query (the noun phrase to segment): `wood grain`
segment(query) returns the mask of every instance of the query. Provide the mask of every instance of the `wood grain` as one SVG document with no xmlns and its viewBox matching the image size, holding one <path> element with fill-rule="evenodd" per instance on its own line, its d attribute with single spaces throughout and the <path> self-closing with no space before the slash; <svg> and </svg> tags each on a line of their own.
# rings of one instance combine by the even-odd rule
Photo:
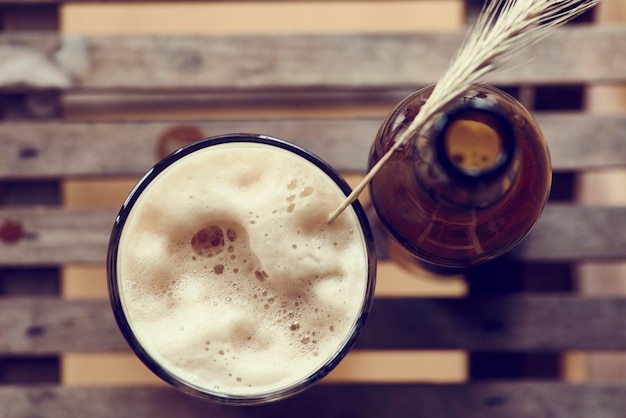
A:
<svg viewBox="0 0 626 418">
<path fill-rule="evenodd" d="M 487 382 L 480 383 L 440 385 L 424 384 L 340 385 L 320 384 L 291 399 L 260 407 L 240 407 L 219 405 L 195 399 L 169 388 L 73 388 L 49 386 L 32 387 L 4 386 L 0 390 L 1 417 L 22 418 L 30 417 L 63 418 L 118 416 L 159 418 L 176 416 L 195 417 L 217 416 L 226 418 L 285 417 L 325 417 L 334 418 L 357 417 L 384 417 L 407 418 L 412 417 L 517 418 L 543 417 L 562 418 L 622 418 L 626 405 L 626 386 L 617 384 L 577 385 L 551 382 Z"/>
<path fill-rule="evenodd" d="M 146 93 L 176 98 L 187 105 L 205 94 L 214 98 L 212 106 L 228 105 L 234 113 L 248 105 L 248 111 L 231 120 L 106 123 L 10 122 L 0 123 L 0 181 L 140 176 L 160 158 L 158 151 L 162 134 L 173 126 L 192 125 L 205 136 L 229 132 L 258 132 L 291 140 L 323 157 L 340 171 L 364 173 L 369 145 L 383 117 L 345 117 L 334 110 L 359 101 L 381 107 L 395 103 L 399 94 L 434 82 L 461 44 L 464 33 L 371 33 L 297 35 L 129 36 L 66 36 L 51 32 L 0 32 L 0 93 L 24 102 L 26 115 L 32 117 L 32 94 L 60 94 L 70 97 L 114 98 L 107 106 L 115 108 L 117 94 L 143 99 Z M 0 385 L 0 418 L 133 416 L 137 417 L 204 416 L 237 417 L 410 417 L 525 418 L 529 417 L 622 418 L 626 409 L 625 384 L 567 384 L 547 381 L 469 382 L 462 384 L 402 384 L 397 382 L 386 384 L 321 384 L 290 400 L 262 407 L 238 408 L 202 402 L 165 387 L 66 387 L 59 385 Z M 582 297 L 578 295 L 529 295 L 456 298 L 409 297 L 407 291 L 377 298 L 354 353 L 435 350 L 467 350 L 477 352 L 549 353 L 626 352 L 626 299 L 622 297 Z M 116 326 L 108 300 L 65 300 L 58 297 L 30 295 L 0 298 L 0 358 L 33 359 L 70 353 L 132 355 Z M 17 242 L 0 242 L 0 280 L 7 271 L 33 277 L 38 266 L 53 267 L 70 263 L 102 266 L 116 212 L 112 210 L 30 207 L 0 208 L 0 227 L 14 221 L 24 230 Z M 521 56 L 510 70 L 496 74 L 489 83 L 504 86 L 559 84 L 609 85 L 626 83 L 626 26 L 566 27 Z M 512 256 L 524 262 L 540 263 L 626 260 L 626 207 L 590 207 L 550 204 L 537 227 Z M 603 170 L 626 166 L 625 115 L 600 116 L 585 112 L 573 114 L 537 114 L 552 151 L 553 167 L 558 171 Z M 253 111 L 264 105 L 327 107 L 325 118 L 268 120 Z M 3 9 L 48 6 L 108 0 L 0 0 Z M 37 63 L 22 72 L 14 70 L 22 63 Z"/>
<path fill-rule="evenodd" d="M 277 137 L 291 141 L 322 157 L 340 172 L 365 172 L 371 142 L 383 118 L 230 120 L 213 121 L 127 122 L 69 123 L 57 122 L 23 123 L 16 122 L 0 124 L 0 138 L 3 144 L 3 151 L 0 155 L 0 178 L 18 178 L 77 177 L 142 175 L 160 159 L 159 146 L 165 133 L 175 127 L 191 128 L 199 133 L 197 138 L 236 132 L 253 132 Z M 538 121 L 547 139 L 551 152 L 553 168 L 557 170 L 586 170 L 626 166 L 626 144 L 621 135 L 626 131 L 626 117 L 620 115 L 558 114 L 538 114 Z"/>
<path fill-rule="evenodd" d="M 0 241 L 0 266 L 19 266 L 52 265 L 74 263 L 104 263 L 110 234 L 117 213 L 113 210 L 82 210 L 34 207 L 0 209 L 0 223 L 17 222 L 23 230 L 21 237 L 13 242 Z M 513 254 L 516 258 L 529 261 L 570 261 L 626 259 L 626 230 L 623 226 L 626 219 L 626 207 L 590 207 L 559 205 L 554 204 L 547 207 L 538 224 Z"/>
<path fill-rule="evenodd" d="M 512 296 L 508 297 L 459 298 L 376 298 L 366 325 L 356 347 L 360 349 L 461 349 L 477 351 L 507 351 L 552 352 L 566 350 L 626 350 L 626 298 L 578 298 L 574 296 Z M 0 341 L 0 354 L 40 355 L 67 352 L 108 352 L 127 351 L 128 347 L 115 323 L 110 305 L 107 300 L 68 300 L 41 297 L 0 299 L 0 327 L 3 337 Z"/>
<path fill-rule="evenodd" d="M 109 211 L 91 211 L 69 210 L 41 207 L 27 207 L 20 209 L 0 209 L 0 225 L 9 222 L 17 223 L 23 231 L 18 239 L 12 242 L 0 241 L 0 265 L 8 266 L 47 265 L 54 265 L 73 262 L 80 263 L 103 263 L 105 260 L 110 232 L 116 216 L 115 212 Z"/>
<path fill-rule="evenodd" d="M 514 258 L 539 261 L 574 261 L 624 260 L 626 253 L 626 207 L 573 206 L 563 205 L 552 205 L 544 211 L 537 225 L 522 244 L 513 251 Z"/>
<path fill-rule="evenodd" d="M 59 53 L 49 56 L 48 65 L 55 66 L 72 78 L 71 86 L 62 85 L 51 78 L 48 86 L 43 82 L 33 86 L 27 70 L 23 73 L 24 83 L 11 79 L 0 84 L 3 89 L 52 88 L 74 91 L 149 91 L 186 90 L 190 92 L 208 91 L 269 90 L 299 89 L 304 90 L 362 90 L 398 88 L 431 84 L 436 81 L 462 43 L 464 33 L 424 33 L 402 34 L 349 34 L 194 36 L 120 36 L 84 37 L 76 35 L 62 37 Z M 622 82 L 626 74 L 626 27 L 567 27 L 532 48 L 512 63 L 509 70 L 500 72 L 488 81 L 493 84 L 517 84 Z M 17 52 L 4 48 L 3 62 L 8 66 Z M 49 36 L 42 34 L 41 41 L 49 43 Z"/>
</svg>

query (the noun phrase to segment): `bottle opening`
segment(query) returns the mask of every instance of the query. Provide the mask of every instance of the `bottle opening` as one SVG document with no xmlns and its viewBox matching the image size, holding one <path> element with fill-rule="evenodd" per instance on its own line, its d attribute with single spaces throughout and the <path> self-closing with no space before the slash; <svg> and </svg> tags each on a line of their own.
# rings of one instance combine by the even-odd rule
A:
<svg viewBox="0 0 626 418">
<path fill-rule="evenodd" d="M 455 167 L 462 171 L 475 174 L 486 171 L 490 171 L 497 167 L 503 156 L 504 149 L 502 136 L 489 116 L 474 111 L 469 115 L 465 115 L 465 118 L 452 121 L 446 131 L 444 139 L 446 155 Z"/>
<path fill-rule="evenodd" d="M 501 173 L 506 169 L 512 157 L 515 144 L 513 130 L 507 118 L 499 112 L 486 108 L 464 107 L 448 113 L 440 125 L 439 134 L 439 148 L 440 158 L 451 174 L 469 179 L 477 179 L 486 180 Z"/>
</svg>

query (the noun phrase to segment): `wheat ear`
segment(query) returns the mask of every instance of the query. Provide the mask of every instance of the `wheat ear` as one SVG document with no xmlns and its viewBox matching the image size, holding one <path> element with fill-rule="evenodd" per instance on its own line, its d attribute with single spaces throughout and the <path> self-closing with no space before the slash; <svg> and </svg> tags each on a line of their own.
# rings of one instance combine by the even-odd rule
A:
<svg viewBox="0 0 626 418">
<path fill-rule="evenodd" d="M 380 168 L 400 146 L 404 145 L 408 139 L 421 131 L 427 121 L 450 101 L 464 92 L 474 84 L 484 80 L 486 76 L 502 66 L 523 49 L 539 41 L 573 18 L 596 5 L 601 0 L 493 0 L 485 5 L 475 24 L 470 30 L 461 48 L 447 69 L 436 84 L 429 98 L 415 118 L 394 144 L 371 169 L 339 207 L 329 215 L 328 222 L 332 222 L 340 214 L 356 199 Z"/>
</svg>

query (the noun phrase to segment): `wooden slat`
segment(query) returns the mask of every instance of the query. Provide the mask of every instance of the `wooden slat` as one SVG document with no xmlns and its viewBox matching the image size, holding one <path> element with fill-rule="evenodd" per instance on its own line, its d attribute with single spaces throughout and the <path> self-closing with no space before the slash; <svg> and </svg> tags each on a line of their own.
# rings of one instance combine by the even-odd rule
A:
<svg viewBox="0 0 626 418">
<path fill-rule="evenodd" d="M 476 351 L 508 350 L 515 351 L 557 351 L 577 348 L 583 350 L 620 350 L 626 348 L 626 320 L 623 316 L 626 312 L 626 300 L 615 298 L 584 299 L 571 296 L 513 296 L 509 297 L 483 297 L 452 299 L 380 299 L 376 301 L 363 334 L 356 346 L 360 347 L 372 345 L 377 348 L 460 348 Z M 602 321 L 610 321 L 611 325 Z"/>
<path fill-rule="evenodd" d="M 626 207 L 611 207 L 554 205 L 546 208 L 537 225 L 527 238 L 513 253 L 516 258 L 537 261 L 564 261 L 615 260 L 624 259 L 626 254 Z"/>
<path fill-rule="evenodd" d="M 12 208 L 0 209 L 0 225 L 9 222 L 16 224 L 23 231 L 21 239 L 14 242 L 0 242 L 0 265 L 11 266 L 38 265 L 52 265 L 74 263 L 104 263 L 110 234 L 116 214 L 113 210 L 77 210 L 39 207 L 41 208 Z M 560 261 L 609 260 L 626 259 L 626 207 L 584 207 L 561 205 L 549 205 L 534 230 L 514 253 L 517 258 L 530 261 Z"/>
<path fill-rule="evenodd" d="M 376 34 L 225 36 L 192 36 L 166 37 L 150 36 L 86 37 L 63 37 L 62 53 L 55 57 L 49 56 L 49 65 L 72 76 L 69 86 L 55 78 L 50 78 L 49 86 L 42 82 L 37 87 L 68 89 L 85 91 L 106 89 L 135 91 L 181 89 L 193 91 L 211 90 L 272 89 L 325 89 L 362 90 L 425 85 L 436 81 L 462 43 L 464 33 L 417 33 L 413 34 Z M 499 84 L 619 82 L 626 78 L 626 26 L 565 28 L 532 48 L 508 71 L 499 72 L 491 81 Z M 4 88 L 20 88 L 32 84 L 29 72 L 24 71 L 24 84 L 11 79 L 0 85 Z M 11 65 L 11 56 L 23 52 L 4 48 L 3 65 Z"/>
<path fill-rule="evenodd" d="M 357 343 L 357 348 L 376 349 L 464 349 L 478 351 L 626 350 L 626 298 L 579 298 L 570 296 L 499 297 L 445 299 L 376 299 L 364 331 Z M 3 337 L 0 341 L 0 353 L 7 354 L 33 355 L 54 354 L 62 352 L 104 352 L 129 350 L 115 323 L 109 302 L 105 300 L 67 300 L 40 297 L 30 298 L 0 299 L 0 330 Z"/>
<path fill-rule="evenodd" d="M 176 126 L 191 126 L 204 136 L 236 132 L 255 132 L 290 140 L 319 155 L 341 172 L 365 171 L 371 142 L 382 120 L 378 118 L 346 119 L 254 120 L 163 122 L 91 123 L 0 123 L 0 138 L 2 145 L 0 156 L 0 178 L 27 178 L 84 176 L 141 175 L 157 162 L 160 139 L 164 132 Z M 554 170 L 583 170 L 626 165 L 626 142 L 621 135 L 626 129 L 626 115 L 605 116 L 582 114 L 538 114 L 538 121 L 548 141 Z"/>
<path fill-rule="evenodd" d="M 15 51 L 11 48 L 18 48 L 19 50 L 40 53 L 48 57 L 52 55 L 61 48 L 62 40 L 56 32 L 49 32 L 44 35 L 36 32 L 17 31 L 15 32 L 0 32 L 0 51 L 3 55 L 3 59 L 14 58 Z M 2 69 L 8 62 L 4 62 Z"/>
<path fill-rule="evenodd" d="M 26 207 L 21 209 L 0 209 L 0 226 L 10 224 L 13 229 L 20 231 L 18 240 L 0 241 L 0 265 L 16 266 L 43 265 L 55 265 L 74 262 L 79 263 L 104 263 L 109 238 L 116 214 L 111 211 L 95 211 L 91 212 L 41 207 Z"/>
<path fill-rule="evenodd" d="M 45 413 L 46 418 L 72 418 L 113 416 L 162 418 L 175 416 L 194 417 L 252 418 L 259 417 L 379 417 L 411 418 L 418 417 L 509 418 L 537 418 L 541 417 L 564 418 L 622 418 L 626 407 L 626 386 L 617 384 L 578 385 L 545 382 L 487 382 L 481 383 L 441 385 L 425 384 L 403 385 L 341 385 L 319 384 L 295 397 L 264 406 L 250 407 L 225 406 L 192 398 L 169 388 L 88 388 L 47 386 L 26 388 L 7 386 L 0 388 L 0 402 L 3 406 L 2 417 L 21 418 L 40 416 Z"/>
<path fill-rule="evenodd" d="M 0 124 L 0 137 L 3 142 L 3 151 L 0 155 L 0 177 L 30 177 L 68 175 L 73 176 L 88 175 L 138 175 L 144 173 L 157 162 L 160 139 L 165 131 L 175 126 L 192 126 L 205 136 L 236 132 L 256 132 L 290 140 L 329 160 L 337 169 L 345 171 L 363 171 L 366 167 L 370 144 L 382 120 L 376 119 L 361 119 L 352 121 L 334 120 L 301 120 L 229 121 L 166 123 L 103 123 L 85 124 L 79 123 L 61 124 Z"/>
<path fill-rule="evenodd" d="M 582 113 L 559 114 L 551 113 L 537 113 L 536 119 L 549 145 L 553 169 L 558 170 L 582 170 L 626 166 L 626 141 L 623 134 L 626 130 L 626 114 L 606 115 L 597 115 Z"/>
<path fill-rule="evenodd" d="M 99 351 L 101 352 L 127 350 L 128 348 L 115 322 L 110 305 L 107 300 L 88 301 L 65 301 L 59 298 L 24 298 L 0 299 L 3 314 L 0 318 L 0 328 L 2 336 L 0 352 L 4 354 L 44 354 L 68 352 Z"/>
</svg>

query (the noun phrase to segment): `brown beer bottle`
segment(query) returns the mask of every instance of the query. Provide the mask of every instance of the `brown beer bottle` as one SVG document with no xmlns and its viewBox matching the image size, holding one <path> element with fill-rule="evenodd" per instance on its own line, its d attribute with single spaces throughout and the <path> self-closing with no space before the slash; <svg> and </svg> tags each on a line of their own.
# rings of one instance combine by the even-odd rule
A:
<svg viewBox="0 0 626 418">
<path fill-rule="evenodd" d="M 454 272 L 489 260 L 508 252 L 526 236 L 538 219 L 546 203 L 551 185 L 551 164 L 547 146 L 535 119 L 516 99 L 495 88 L 484 85 L 475 85 L 440 111 L 417 133 L 395 151 L 370 182 L 371 198 L 379 218 L 395 239 L 424 265 L 434 270 Z M 418 113 L 434 87 L 428 87 L 409 96 L 396 107 L 386 119 L 377 134 L 370 153 L 370 169 L 390 149 Z"/>
</svg>

